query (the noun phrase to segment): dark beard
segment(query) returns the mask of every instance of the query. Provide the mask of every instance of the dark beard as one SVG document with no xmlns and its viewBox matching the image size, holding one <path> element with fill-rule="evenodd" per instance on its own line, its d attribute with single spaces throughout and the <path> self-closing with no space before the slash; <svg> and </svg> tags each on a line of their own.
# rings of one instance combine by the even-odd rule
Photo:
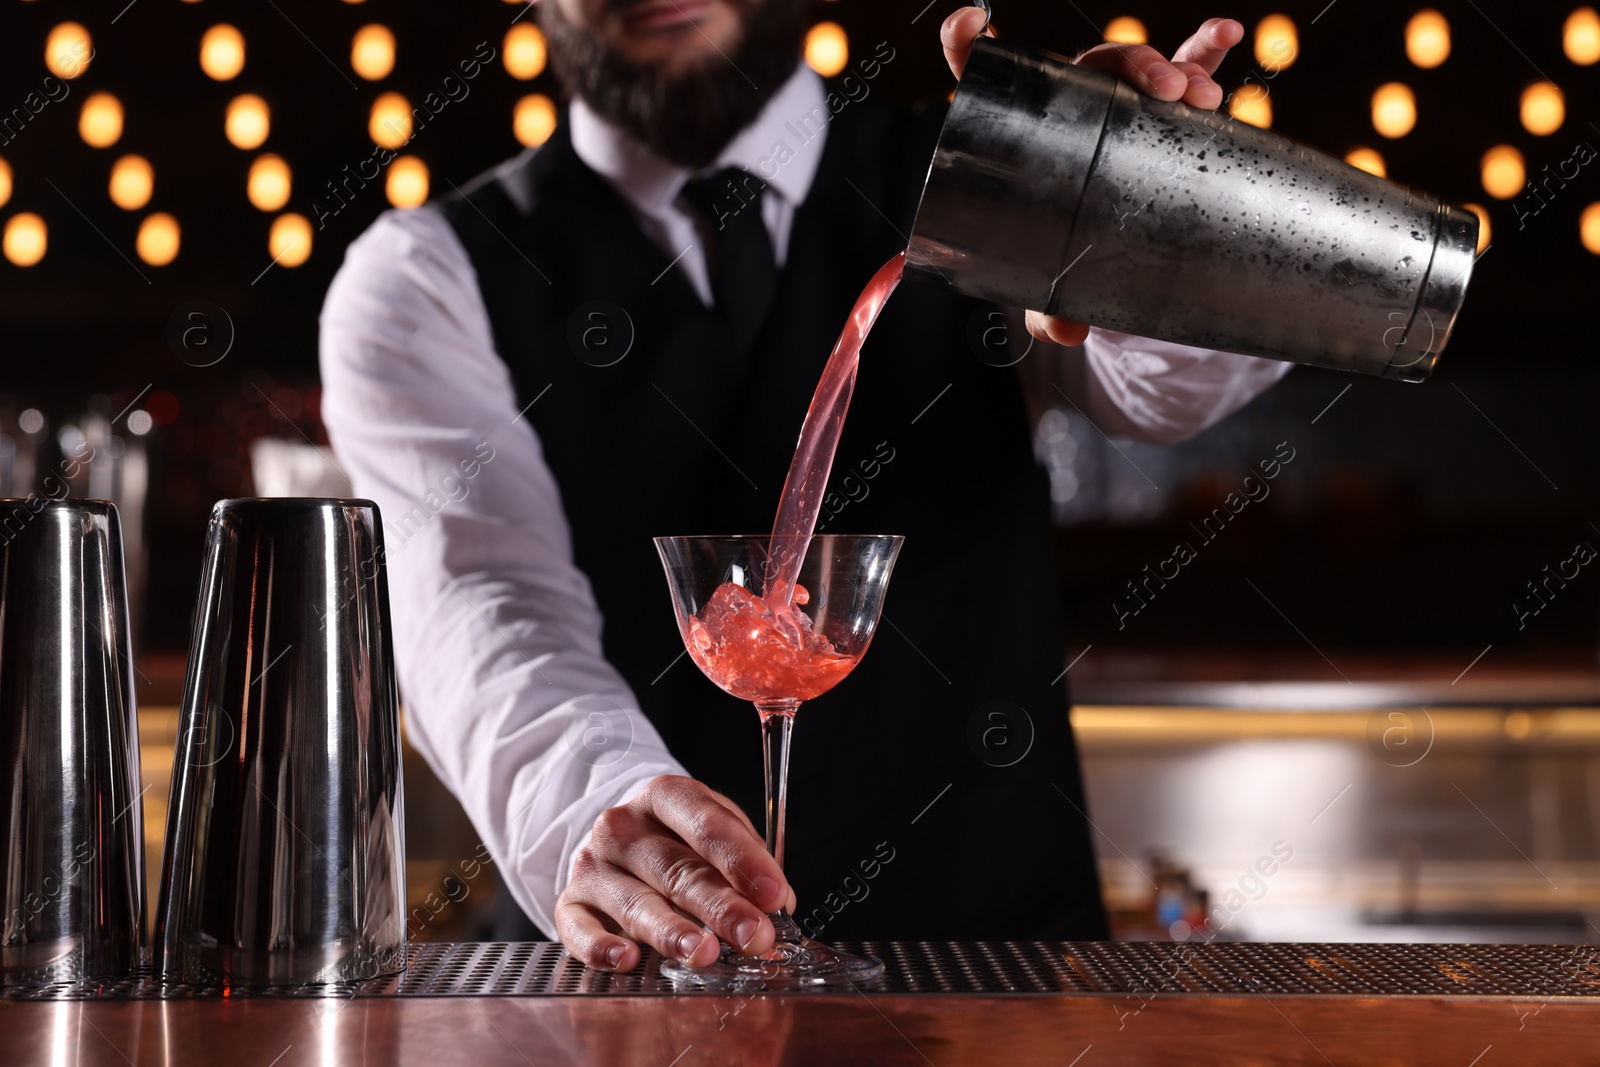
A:
<svg viewBox="0 0 1600 1067">
<path fill-rule="evenodd" d="M 726 59 L 721 55 L 709 56 L 697 67 L 667 79 L 657 70 L 632 66 L 610 52 L 592 32 L 565 21 L 554 0 L 542 0 L 538 17 L 548 39 L 552 66 L 561 83 L 609 123 L 671 162 L 696 170 L 711 164 L 726 145 L 756 117 L 794 70 L 802 49 L 805 9 L 804 0 L 745 0 L 743 34 Z"/>
</svg>

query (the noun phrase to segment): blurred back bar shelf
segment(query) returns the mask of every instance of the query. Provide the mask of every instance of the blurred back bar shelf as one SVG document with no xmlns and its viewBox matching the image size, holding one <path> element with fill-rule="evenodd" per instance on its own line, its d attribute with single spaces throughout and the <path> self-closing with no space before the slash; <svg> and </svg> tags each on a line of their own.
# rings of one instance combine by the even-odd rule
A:
<svg viewBox="0 0 1600 1067">
<path fill-rule="evenodd" d="M 1600 935 L 1600 676 L 1588 651 L 1497 657 L 1492 651 L 1461 675 L 1478 650 L 1361 654 L 1325 648 L 1348 682 L 1315 652 L 1088 651 L 1070 670 L 1076 731 L 1114 937 L 1172 939 L 1171 924 L 1156 922 L 1156 882 L 1166 885 L 1151 857 L 1185 871 L 1193 888 L 1205 891 L 1210 930 L 1178 929 L 1181 936 L 1284 941 L 1584 942 Z M 479 856 L 479 840 L 456 803 L 409 746 L 405 754 L 412 939 L 465 940 L 485 935 L 493 908 L 493 871 Z M 157 876 L 185 657 L 169 653 L 143 656 L 139 685 L 147 859 Z"/>
<path fill-rule="evenodd" d="M 1315 653 L 1090 652 L 1073 670 L 1073 713 L 1105 890 L 1116 937 L 1331 941 L 1586 942 L 1600 934 L 1600 673 L 1589 650 L 1473 660 L 1481 650 L 1375 655 L 1328 650 L 1327 660 Z M 1174 868 L 1201 897 L 1210 930 L 1174 927 L 1157 908 Z"/>
</svg>

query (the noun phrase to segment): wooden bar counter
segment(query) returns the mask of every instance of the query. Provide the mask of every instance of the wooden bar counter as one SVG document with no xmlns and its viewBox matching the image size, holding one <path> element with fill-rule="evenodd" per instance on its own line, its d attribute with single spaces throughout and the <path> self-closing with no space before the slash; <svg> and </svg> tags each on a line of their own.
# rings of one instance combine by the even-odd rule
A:
<svg viewBox="0 0 1600 1067">
<path fill-rule="evenodd" d="M 550 945 L 416 945 L 407 975 L 344 987 L 274 991 L 158 988 L 147 979 L 13 992 L 0 1003 L 0 1064 L 320 1065 L 447 1064 L 742 1064 L 1059 1064 L 1449 1064 L 1464 1067 L 1543 1063 L 1600 1064 L 1600 954 L 1588 946 L 1138 944 L 871 944 L 890 966 L 882 989 L 824 995 L 672 994 L 655 975 L 653 958 L 630 976 L 588 974 Z"/>
</svg>

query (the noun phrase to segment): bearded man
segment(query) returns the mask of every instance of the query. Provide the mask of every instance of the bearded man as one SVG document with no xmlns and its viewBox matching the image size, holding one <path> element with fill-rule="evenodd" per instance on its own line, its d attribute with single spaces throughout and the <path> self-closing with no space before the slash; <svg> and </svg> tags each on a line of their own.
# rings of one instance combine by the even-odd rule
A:
<svg viewBox="0 0 1600 1067">
<path fill-rule="evenodd" d="M 350 249 L 322 313 L 323 416 L 354 487 L 384 511 L 399 670 L 411 738 L 481 831 L 511 896 L 537 927 L 595 968 L 632 969 L 644 944 L 698 967 L 718 957 L 718 939 L 753 954 L 773 945 L 772 914 L 787 908 L 813 937 L 892 939 L 1097 939 L 1106 933 L 1063 680 L 1065 647 L 1051 549 L 1048 481 L 1034 459 L 1022 378 L 970 349 L 967 328 L 995 310 L 945 291 L 901 285 L 866 346 L 835 475 L 872 476 L 829 527 L 906 535 L 874 650 L 839 689 L 809 707 L 795 736 L 785 876 L 748 817 L 763 808 L 756 716 L 686 665 L 652 536 L 767 530 L 814 384 L 860 288 L 907 240 L 941 115 L 861 99 L 863 78 L 884 77 L 897 46 L 879 46 L 836 94 L 800 60 L 808 7 L 800 0 L 544 0 L 538 9 L 555 71 L 572 98 L 553 136 L 430 206 L 383 215 Z M 1050 342 L 1029 355 L 1104 432 L 1173 442 L 1226 416 L 1279 378 L 1286 365 L 1118 335 L 1028 313 L 1029 330 Z M 1169 60 L 1146 46 L 1099 45 L 1080 57 L 1159 97 L 1214 109 L 1223 96 L 1210 74 L 1244 32 L 1236 21 L 1211 19 Z M 967 7 L 944 22 L 941 41 L 956 76 L 985 16 Z M 1017 746 L 1001 760 L 978 742 L 1000 707 Z"/>
</svg>

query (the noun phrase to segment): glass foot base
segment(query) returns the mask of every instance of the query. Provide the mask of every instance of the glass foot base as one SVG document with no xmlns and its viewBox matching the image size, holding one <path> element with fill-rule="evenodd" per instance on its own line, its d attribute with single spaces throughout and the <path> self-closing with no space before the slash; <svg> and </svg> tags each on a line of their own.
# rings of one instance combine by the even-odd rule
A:
<svg viewBox="0 0 1600 1067">
<path fill-rule="evenodd" d="M 720 958 L 705 968 L 690 968 L 677 961 L 669 960 L 662 963 L 660 973 L 680 989 L 771 991 L 846 990 L 856 987 L 870 988 L 883 977 L 885 966 L 879 959 L 841 952 L 814 940 L 801 938 L 791 941 L 780 941 L 766 958 L 746 956 L 724 943 Z"/>
</svg>

